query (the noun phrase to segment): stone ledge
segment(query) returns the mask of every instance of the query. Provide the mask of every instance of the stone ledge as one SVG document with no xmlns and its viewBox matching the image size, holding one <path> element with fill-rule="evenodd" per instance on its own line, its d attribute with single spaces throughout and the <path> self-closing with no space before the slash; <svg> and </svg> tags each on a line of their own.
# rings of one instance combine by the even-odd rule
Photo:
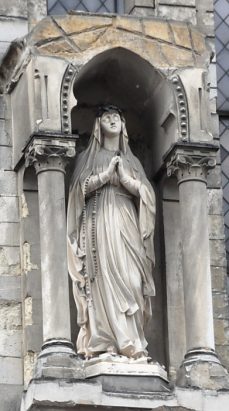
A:
<svg viewBox="0 0 229 411">
<path fill-rule="evenodd" d="M 46 381 L 38 382 L 32 381 L 26 394 L 25 392 L 22 400 L 21 411 L 30 411 L 34 410 L 46 411 L 51 409 L 54 411 L 67 410 L 71 411 L 76 410 L 92 411 L 96 407 L 100 410 L 106 409 L 123 411 L 133 409 L 139 410 L 144 408 L 159 411 L 206 411 L 213 410 L 228 411 L 229 392 L 220 392 L 190 389 L 176 388 L 172 394 L 155 394 L 155 396 L 114 394 L 103 392 L 101 383 L 86 381 Z"/>
</svg>

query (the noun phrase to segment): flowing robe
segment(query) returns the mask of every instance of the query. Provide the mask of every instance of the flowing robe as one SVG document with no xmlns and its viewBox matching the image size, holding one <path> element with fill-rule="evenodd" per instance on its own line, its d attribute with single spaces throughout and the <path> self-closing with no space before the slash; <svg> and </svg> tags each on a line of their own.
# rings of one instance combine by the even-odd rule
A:
<svg viewBox="0 0 229 411">
<path fill-rule="evenodd" d="M 115 153 L 101 148 L 95 155 L 92 169 L 83 166 L 79 176 L 72 188 L 70 193 L 68 213 L 68 253 L 69 271 L 73 281 L 73 290 L 78 313 L 78 322 L 80 329 L 77 341 L 77 352 L 87 355 L 93 355 L 112 350 L 132 358 L 140 353 L 147 354 L 146 348 L 147 344 L 144 334 L 144 326 L 151 313 L 150 296 L 155 294 L 152 272 L 154 261 L 153 238 L 155 211 L 155 198 L 153 190 L 145 175 L 144 171 L 141 165 L 128 148 L 128 153 L 121 155 L 125 172 L 130 178 L 130 191 L 119 182 L 118 176 L 110 183 L 102 185 L 99 179 L 95 182 L 100 173 L 106 170 Z M 133 196 L 132 183 L 138 183 Z"/>
</svg>

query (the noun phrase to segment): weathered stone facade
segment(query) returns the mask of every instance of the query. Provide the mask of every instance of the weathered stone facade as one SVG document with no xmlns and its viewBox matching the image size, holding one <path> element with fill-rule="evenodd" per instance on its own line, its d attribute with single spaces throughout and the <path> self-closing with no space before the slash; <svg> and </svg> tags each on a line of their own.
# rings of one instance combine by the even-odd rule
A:
<svg viewBox="0 0 229 411">
<path fill-rule="evenodd" d="M 214 49 L 213 4 L 211 0 L 149 1 L 125 1 L 126 13 L 131 16 L 98 15 L 74 13 L 65 16 L 47 17 L 46 1 L 4 3 L 0 8 L 1 30 L 0 51 L 3 55 L 12 41 L 26 35 L 23 39 L 14 42 L 2 62 L 1 75 L 0 118 L 0 227 L 0 401 L 3 411 L 19 410 L 22 392 L 31 379 L 43 341 L 44 305 L 42 309 L 41 261 L 37 178 L 31 165 L 25 169 L 24 160 L 25 147 L 31 135 L 35 138 L 43 138 L 45 134 L 71 138 L 75 125 L 70 113 L 75 106 L 75 98 L 78 91 L 81 100 L 80 74 L 83 67 L 90 71 L 90 64 L 98 71 L 110 58 L 119 63 L 121 84 L 129 94 L 137 76 L 137 66 L 141 68 L 143 74 L 139 77 L 144 91 L 148 86 L 153 98 L 148 107 L 148 115 L 155 115 L 159 125 L 154 143 L 153 166 L 149 166 L 151 176 L 159 188 L 160 217 L 165 227 L 156 238 L 164 238 L 165 257 L 158 251 L 158 272 L 163 272 L 163 280 L 158 279 L 159 296 L 154 308 L 159 321 L 153 325 L 159 329 L 151 339 L 151 345 L 158 347 L 156 357 L 166 364 L 171 382 L 176 380 L 177 371 L 186 352 L 185 307 L 182 260 L 182 242 L 180 226 L 179 196 L 175 178 L 168 180 L 164 169 L 167 152 L 172 144 L 178 141 L 219 145 L 218 124 L 216 109 L 216 87 Z M 117 399 L 111 403 L 108 395 L 101 392 L 101 387 L 83 382 L 72 388 L 68 385 L 72 408 L 63 408 L 63 400 L 66 392 L 60 382 L 60 397 L 56 398 L 56 385 L 51 381 L 27 400 L 41 402 L 37 409 L 45 404 L 47 390 L 54 393 L 53 409 L 74 409 L 78 402 L 85 403 L 90 393 L 92 404 L 106 407 L 113 406 L 139 409 L 150 408 L 157 410 L 227 410 L 229 399 L 228 393 L 217 393 L 218 386 L 213 384 L 213 390 L 209 395 L 204 391 L 193 391 L 186 388 L 178 388 L 171 394 L 152 399 L 127 398 L 123 403 Z M 215 168 L 208 171 L 207 179 L 208 197 L 208 222 L 213 304 L 214 331 L 216 350 L 222 363 L 229 369 L 229 324 L 228 297 L 226 289 L 226 271 L 220 166 L 220 157 L 217 152 Z M 165 83 L 159 79 L 159 93 L 153 93 L 157 81 L 151 86 L 144 78 L 151 75 L 157 80 L 157 70 L 167 79 Z M 133 79 L 129 89 L 124 76 L 129 63 L 133 69 Z M 170 101 L 174 118 L 168 117 L 163 108 L 166 101 Z M 71 307 L 72 333 L 74 339 L 74 311 Z M 140 103 L 136 102 L 137 114 L 144 99 L 140 94 Z M 101 64 L 97 57 L 101 53 L 109 53 L 103 55 Z M 166 301 L 166 310 L 157 308 Z M 215 372 L 219 381 L 222 375 L 213 370 L 213 381 Z M 184 107 L 184 118 L 183 122 L 180 107 Z M 127 95 L 126 105 L 130 104 L 132 96 L 128 99 Z M 203 370 L 202 380 L 209 370 Z M 126 50 L 130 53 L 125 64 Z M 154 71 L 150 71 L 146 64 L 150 64 Z M 142 153 L 145 163 L 150 162 Z M 85 71 L 86 81 L 91 80 Z M 140 57 L 135 64 L 135 56 Z"/>
</svg>

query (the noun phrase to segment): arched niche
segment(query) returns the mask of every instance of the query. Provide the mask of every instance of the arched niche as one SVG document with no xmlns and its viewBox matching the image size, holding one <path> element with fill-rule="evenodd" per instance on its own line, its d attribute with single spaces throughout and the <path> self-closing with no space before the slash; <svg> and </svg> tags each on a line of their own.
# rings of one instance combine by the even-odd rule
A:
<svg viewBox="0 0 229 411">
<path fill-rule="evenodd" d="M 179 123 L 178 106 L 173 86 L 177 87 L 177 82 L 172 82 L 166 78 L 164 74 L 157 70 L 148 62 L 138 55 L 123 48 L 115 48 L 97 55 L 78 71 L 72 84 L 72 90 L 77 103 L 71 110 L 71 120 L 72 134 L 79 134 L 79 145 L 80 149 L 86 148 L 92 129 L 98 105 L 106 103 L 117 105 L 122 109 L 126 120 L 130 146 L 143 165 L 149 179 L 155 187 L 157 198 L 157 219 L 155 236 L 156 264 L 154 275 L 157 290 L 157 294 L 153 301 L 153 317 L 146 331 L 147 339 L 149 343 L 149 353 L 152 358 L 163 364 L 168 363 L 168 340 L 166 299 L 166 284 L 164 246 L 163 215 L 162 199 L 163 193 L 158 180 L 159 171 L 163 168 L 163 156 L 173 143 L 179 139 Z M 72 308 L 72 339 L 76 339 L 76 313 Z M 70 299 L 71 306 L 73 307 L 72 300 Z"/>
<path fill-rule="evenodd" d="M 154 68 L 151 64 L 135 53 L 124 48 L 118 47 L 101 53 L 94 57 L 80 69 L 73 83 L 73 92 L 77 102 L 71 112 L 71 125 L 73 133 L 78 133 L 81 139 L 82 146 L 84 146 L 91 132 L 96 110 L 99 105 L 106 103 L 112 103 L 122 108 L 126 119 L 130 144 L 133 151 L 137 153 L 149 177 L 152 178 L 159 170 L 163 163 L 163 156 L 174 142 L 179 139 L 179 125 L 180 121 L 175 93 L 173 85 L 160 71 Z"/>
</svg>

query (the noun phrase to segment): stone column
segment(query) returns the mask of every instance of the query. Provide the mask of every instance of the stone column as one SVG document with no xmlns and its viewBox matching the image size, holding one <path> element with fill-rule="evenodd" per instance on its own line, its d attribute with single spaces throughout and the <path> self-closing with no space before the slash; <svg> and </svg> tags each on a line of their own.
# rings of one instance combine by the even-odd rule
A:
<svg viewBox="0 0 229 411">
<path fill-rule="evenodd" d="M 37 368 L 35 372 L 35 377 L 47 376 L 47 368 L 45 374 L 43 371 L 46 366 L 44 358 L 49 354 L 54 356 L 53 361 L 49 362 L 49 372 L 50 370 L 50 364 L 55 367 L 55 354 L 69 355 L 74 357 L 73 347 L 71 341 L 69 295 L 67 262 L 65 196 L 64 180 L 65 168 L 68 159 L 74 157 L 75 153 L 75 140 L 62 137 L 41 137 L 43 138 L 34 137 L 26 152 L 26 158 L 27 164 L 34 164 L 38 178 L 39 213 L 40 229 L 41 262 L 42 284 L 43 329 L 43 343 L 42 350 L 40 354 Z M 55 372 L 48 376 L 57 376 L 56 369 Z"/>
<path fill-rule="evenodd" d="M 183 273 L 186 329 L 187 352 L 178 374 L 177 384 L 183 386 L 191 385 L 201 388 L 218 388 L 213 383 L 213 378 L 210 371 L 217 368 L 217 373 L 221 372 L 221 377 L 224 377 L 225 371 L 220 363 L 215 351 L 213 321 L 212 296 L 210 262 L 207 199 L 207 171 L 215 166 L 215 153 L 217 149 L 215 146 L 196 145 L 188 144 L 177 144 L 170 153 L 168 157 L 167 168 L 169 176 L 173 174 L 177 176 L 179 192 L 181 223 L 181 234 L 183 261 Z M 208 377 L 206 381 L 206 374 Z"/>
</svg>

